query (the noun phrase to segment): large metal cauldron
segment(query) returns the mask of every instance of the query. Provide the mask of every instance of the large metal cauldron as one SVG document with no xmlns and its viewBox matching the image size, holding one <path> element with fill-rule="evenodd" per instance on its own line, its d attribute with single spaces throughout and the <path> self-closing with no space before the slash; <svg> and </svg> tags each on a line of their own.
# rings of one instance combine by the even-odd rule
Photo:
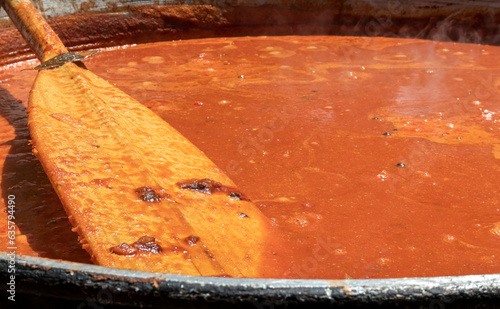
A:
<svg viewBox="0 0 500 309">
<path fill-rule="evenodd" d="M 123 305 L 129 307 L 178 308 L 292 308 L 313 307 L 412 308 L 500 308 L 500 275 L 487 275 L 423 278 L 349 280 L 327 280 L 239 279 L 185 276 L 123 270 L 36 258 L 27 257 L 16 260 L 16 304 L 20 307 L 34 308 L 47 307 L 56 308 L 59 304 L 67 308 L 100 308 L 112 305 Z M 6 254 L 0 254 L 1 282 L 8 282 L 6 271 L 9 262 Z M 1 301 L 6 304 L 6 295 Z"/>
<path fill-rule="evenodd" d="M 48 0 L 35 2 L 51 23 L 57 32 L 62 33 L 65 44 L 75 49 L 184 38 L 237 35 L 322 34 L 410 37 L 499 45 L 500 39 L 498 25 L 500 6 L 496 1 L 479 1 L 451 0 L 447 1 L 371 0 L 219 0 L 176 1 L 172 0 L 93 1 L 75 0 Z M 443 308 L 500 308 L 500 274 L 447 277 L 355 280 L 298 280 L 242 279 L 195 277 L 131 271 L 31 257 L 17 257 L 15 261 L 3 251 L 0 255 L 0 281 L 2 285 L 1 308 L 19 307 L 36 308 L 93 308 L 116 307 L 211 308 L 242 307 L 247 308 L 312 307 Z M 34 57 L 14 29 L 7 29 L 9 23 L 3 10 L 0 14 L 0 65 Z M 9 281 L 9 266 L 14 262 L 16 269 L 16 303 L 8 301 L 5 291 Z M 151 5 L 160 5 L 161 14 L 148 14 Z M 81 28 L 82 20 L 87 26 Z"/>
</svg>

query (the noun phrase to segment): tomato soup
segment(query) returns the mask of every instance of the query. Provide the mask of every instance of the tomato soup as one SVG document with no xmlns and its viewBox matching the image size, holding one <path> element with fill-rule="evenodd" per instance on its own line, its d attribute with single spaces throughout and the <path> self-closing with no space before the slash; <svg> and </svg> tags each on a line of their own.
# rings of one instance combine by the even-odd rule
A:
<svg viewBox="0 0 500 309">
<path fill-rule="evenodd" d="M 282 267 L 278 275 L 283 278 L 386 278 L 500 273 L 500 47 L 406 39 L 326 36 L 276 36 L 196 39 L 128 46 L 103 50 L 85 63 L 90 70 L 118 87 L 154 111 L 182 133 L 213 160 L 286 236 L 280 245 L 289 254 L 276 257 Z M 37 64 L 31 61 L 0 68 L 0 163 L 2 170 L 1 187 L 4 210 L 0 219 L 6 223 L 9 197 L 15 196 L 16 253 L 88 263 L 89 257 L 78 242 L 61 205 L 39 163 L 32 155 L 25 113 L 27 100 L 36 72 L 20 70 Z M 2 223 L 0 233 L 1 243 L 8 244 L 8 226 Z"/>
</svg>

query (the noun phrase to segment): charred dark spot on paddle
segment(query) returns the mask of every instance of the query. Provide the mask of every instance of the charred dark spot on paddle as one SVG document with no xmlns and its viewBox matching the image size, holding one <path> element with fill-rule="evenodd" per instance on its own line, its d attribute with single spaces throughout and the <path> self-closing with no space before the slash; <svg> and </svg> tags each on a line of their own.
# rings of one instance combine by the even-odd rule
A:
<svg viewBox="0 0 500 309">
<path fill-rule="evenodd" d="M 148 236 L 143 236 L 135 242 L 131 244 L 123 243 L 117 246 L 110 248 L 111 253 L 119 255 L 124 255 L 129 256 L 134 255 L 140 252 L 149 252 L 155 254 L 159 254 L 162 250 L 161 246 L 157 243 L 154 237 Z"/>
<path fill-rule="evenodd" d="M 195 246 L 198 242 L 200 239 L 200 237 L 191 235 L 187 237 L 184 240 L 184 242 L 190 246 Z"/>
<path fill-rule="evenodd" d="M 212 194 L 217 191 L 219 191 L 222 186 L 222 184 L 209 179 L 203 179 L 199 180 L 197 179 L 193 179 L 183 182 L 178 182 L 177 184 L 180 188 L 184 190 L 188 190 L 200 192 L 208 194 Z"/>
<path fill-rule="evenodd" d="M 141 251 L 149 252 L 157 254 L 161 252 L 162 250 L 161 245 L 157 244 L 154 237 L 147 236 L 143 236 L 137 241 L 132 245 L 137 248 L 140 252 Z"/>
<path fill-rule="evenodd" d="M 146 186 L 142 186 L 144 187 L 136 188 L 135 192 L 141 200 L 152 203 L 155 202 L 159 202 L 163 199 L 169 198 L 171 196 L 164 192 L 163 193 L 164 189 L 159 189 L 158 192 L 154 189 L 152 187 Z"/>
<path fill-rule="evenodd" d="M 215 256 L 208 250 L 204 250 L 204 252 L 210 259 L 215 260 Z"/>
<path fill-rule="evenodd" d="M 138 195 L 141 200 L 148 202 L 158 202 L 161 200 L 159 195 L 155 192 L 153 188 L 146 186 L 136 189 L 135 191 Z"/>
<path fill-rule="evenodd" d="M 192 179 L 187 181 L 179 182 L 178 181 L 177 186 L 181 189 L 186 190 L 195 191 L 207 194 L 224 194 L 233 199 L 239 200 L 250 201 L 242 192 L 235 188 L 226 186 L 220 183 L 210 179 L 204 178 L 206 179 Z"/>
<path fill-rule="evenodd" d="M 113 253 L 119 255 L 126 255 L 124 256 L 131 255 L 135 255 L 138 251 L 138 249 L 125 243 L 122 243 L 121 245 L 115 246 L 110 249 L 111 253 Z"/>
<path fill-rule="evenodd" d="M 235 192 L 231 192 L 227 195 L 230 197 L 237 200 L 242 200 L 242 198 L 240 194 L 241 193 Z"/>
</svg>

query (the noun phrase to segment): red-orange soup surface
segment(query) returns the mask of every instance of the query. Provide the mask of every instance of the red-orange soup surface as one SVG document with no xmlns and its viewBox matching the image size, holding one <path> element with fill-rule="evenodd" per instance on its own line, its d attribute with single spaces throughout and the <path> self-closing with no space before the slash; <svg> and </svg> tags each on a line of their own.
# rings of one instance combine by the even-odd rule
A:
<svg viewBox="0 0 500 309">
<path fill-rule="evenodd" d="M 216 38 L 155 43 L 104 50 L 85 62 L 88 68 L 150 108 L 185 135 L 234 180 L 238 186 L 288 237 L 281 245 L 291 250 L 290 256 L 279 256 L 282 278 L 379 278 L 500 273 L 500 47 L 403 39 L 321 36 L 289 36 L 285 37 L 256 37 Z M 20 70 L 37 64 L 26 62 L 0 68 L 0 151 L 2 204 L 0 242 L 8 244 L 7 209 L 9 195 L 15 196 L 16 253 L 89 263 L 89 257 L 78 242 L 58 199 L 38 162 L 31 153 L 25 110 L 28 96 L 36 72 Z"/>
</svg>

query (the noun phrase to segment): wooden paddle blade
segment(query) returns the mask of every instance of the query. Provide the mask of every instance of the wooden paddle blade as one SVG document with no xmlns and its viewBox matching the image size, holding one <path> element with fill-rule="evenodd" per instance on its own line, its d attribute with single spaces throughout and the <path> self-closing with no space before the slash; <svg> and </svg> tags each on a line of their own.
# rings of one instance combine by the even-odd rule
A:
<svg viewBox="0 0 500 309">
<path fill-rule="evenodd" d="M 86 249 L 97 264 L 113 267 L 193 275 L 247 277 L 262 277 L 261 266 L 268 232 L 272 229 L 269 221 L 204 154 L 178 132 L 150 110 L 94 74 L 71 63 L 56 69 L 40 71 L 30 95 L 28 117 L 35 152 L 45 169 Z"/>
</svg>

